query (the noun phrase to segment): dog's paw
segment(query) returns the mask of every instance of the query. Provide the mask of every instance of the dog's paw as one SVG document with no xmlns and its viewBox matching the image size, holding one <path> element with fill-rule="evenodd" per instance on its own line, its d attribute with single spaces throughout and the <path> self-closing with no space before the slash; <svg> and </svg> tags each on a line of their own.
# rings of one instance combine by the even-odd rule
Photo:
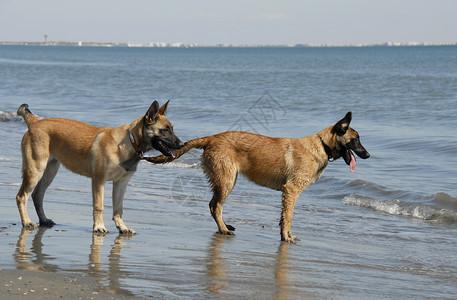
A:
<svg viewBox="0 0 457 300">
<path fill-rule="evenodd" d="M 29 222 L 23 223 L 23 227 L 30 230 L 34 230 L 34 229 L 38 228 L 37 224 L 31 221 Z"/>
<path fill-rule="evenodd" d="M 291 237 L 292 243 L 297 243 L 295 242 L 300 241 L 300 239 L 298 237 L 294 236 Z"/>
<path fill-rule="evenodd" d="M 42 227 L 48 228 L 52 227 L 57 224 L 52 220 L 50 219 L 45 219 L 47 220 L 40 221 L 39 226 Z"/>
<path fill-rule="evenodd" d="M 297 242 L 298 241 L 300 241 L 300 239 L 295 236 L 291 235 L 293 236 L 289 236 L 286 238 L 282 237 L 281 240 L 282 241 L 287 242 L 293 244 Z"/>
<path fill-rule="evenodd" d="M 218 233 L 223 235 L 234 236 L 235 236 L 235 233 L 234 232 L 230 230 L 224 231 L 219 230 Z"/>
<path fill-rule="evenodd" d="M 109 232 L 108 231 L 105 226 L 101 225 L 102 226 L 94 226 L 93 232 L 96 233 L 100 233 L 104 234 Z"/>
<path fill-rule="evenodd" d="M 133 229 L 129 228 L 127 228 L 123 230 L 119 230 L 119 233 L 125 235 L 135 235 L 136 233 Z"/>
</svg>

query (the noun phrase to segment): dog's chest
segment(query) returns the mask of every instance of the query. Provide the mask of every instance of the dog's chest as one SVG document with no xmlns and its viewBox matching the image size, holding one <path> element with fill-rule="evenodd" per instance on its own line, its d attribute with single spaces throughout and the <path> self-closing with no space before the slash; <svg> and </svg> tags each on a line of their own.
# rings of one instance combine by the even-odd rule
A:
<svg viewBox="0 0 457 300">
<path fill-rule="evenodd" d="M 126 161 L 122 163 L 121 162 L 121 167 L 127 172 L 135 172 L 137 168 L 139 161 L 139 160 L 135 158 Z"/>
<path fill-rule="evenodd" d="M 133 159 L 126 161 L 112 168 L 110 168 L 106 175 L 106 180 L 109 181 L 117 181 L 122 179 L 126 176 L 130 176 L 136 171 L 139 160 L 137 159 Z"/>
</svg>

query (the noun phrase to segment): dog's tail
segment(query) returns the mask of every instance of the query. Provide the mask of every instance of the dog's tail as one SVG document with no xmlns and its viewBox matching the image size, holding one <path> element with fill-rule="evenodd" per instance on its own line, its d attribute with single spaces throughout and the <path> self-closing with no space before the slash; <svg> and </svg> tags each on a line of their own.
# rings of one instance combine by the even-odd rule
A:
<svg viewBox="0 0 457 300">
<path fill-rule="evenodd" d="M 176 154 L 175 158 L 163 155 L 156 157 L 151 157 L 145 158 L 146 160 L 150 162 L 159 164 L 166 163 L 173 161 L 173 160 L 178 158 L 192 149 L 205 149 L 209 142 L 210 138 L 211 137 L 201 137 L 203 138 L 192 139 L 194 140 L 187 141 L 183 147 L 183 148 L 175 150 L 175 154 Z"/>
<path fill-rule="evenodd" d="M 28 127 L 30 124 L 35 122 L 38 120 L 32 113 L 28 108 L 29 107 L 28 104 L 23 104 L 18 108 L 17 112 L 17 115 L 23 117 Z"/>
</svg>

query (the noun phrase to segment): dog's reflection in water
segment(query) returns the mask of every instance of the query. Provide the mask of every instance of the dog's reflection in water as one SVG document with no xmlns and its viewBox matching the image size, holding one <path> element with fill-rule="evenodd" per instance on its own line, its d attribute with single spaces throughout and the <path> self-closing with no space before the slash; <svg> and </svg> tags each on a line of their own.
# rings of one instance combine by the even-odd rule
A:
<svg viewBox="0 0 457 300">
<path fill-rule="evenodd" d="M 295 245 L 284 242 L 279 243 L 278 252 L 273 254 L 274 260 L 272 266 L 272 270 L 266 265 L 260 266 L 265 272 L 262 274 L 256 274 L 257 278 L 250 278 L 246 279 L 241 276 L 244 271 L 239 268 L 249 268 L 249 265 L 239 264 L 233 265 L 234 254 L 224 250 L 224 244 L 229 243 L 233 236 L 220 235 L 216 233 L 210 240 L 205 261 L 206 267 L 206 290 L 215 294 L 229 295 L 235 293 L 242 292 L 244 284 L 247 290 L 251 289 L 260 289 L 263 295 L 268 295 L 268 298 L 281 299 L 287 299 L 294 295 L 297 291 L 292 280 L 290 280 L 289 275 L 294 266 L 290 263 L 289 256 L 290 248 Z M 265 280 L 271 280 L 271 273 L 274 273 L 274 281 L 266 284 Z M 252 295 L 252 291 L 248 291 L 244 295 Z M 243 294 L 235 294 L 243 299 Z M 257 280 L 259 286 L 254 286 Z M 250 272 L 253 270 L 245 270 L 245 272 Z M 236 286 L 237 290 L 232 290 Z M 269 255 L 264 256 L 266 259 Z M 303 294 L 302 290 L 299 294 Z M 256 260 L 254 257 L 252 261 Z"/>
<path fill-rule="evenodd" d="M 133 293 L 126 289 L 122 288 L 121 278 L 127 278 L 129 273 L 122 269 L 121 252 L 126 240 L 130 240 L 134 236 L 122 234 L 117 235 L 114 240 L 107 258 L 108 262 L 103 262 L 103 247 L 106 238 L 111 235 L 96 233 L 92 233 L 92 241 L 90 245 L 89 260 L 87 264 L 87 268 L 67 269 L 60 266 L 57 262 L 65 257 L 59 258 L 59 254 L 53 254 L 45 253 L 43 249 L 46 247 L 46 232 L 50 228 L 40 227 L 36 230 L 31 230 L 23 227 L 17 241 L 15 251 L 13 254 L 14 259 L 17 264 L 17 269 L 38 272 L 55 272 L 59 271 L 70 272 L 76 272 L 83 276 L 89 275 L 97 280 L 101 290 L 114 294 L 133 296 Z M 30 237 L 33 236 L 30 247 L 26 246 Z M 55 234 L 52 238 L 56 238 Z"/>
</svg>

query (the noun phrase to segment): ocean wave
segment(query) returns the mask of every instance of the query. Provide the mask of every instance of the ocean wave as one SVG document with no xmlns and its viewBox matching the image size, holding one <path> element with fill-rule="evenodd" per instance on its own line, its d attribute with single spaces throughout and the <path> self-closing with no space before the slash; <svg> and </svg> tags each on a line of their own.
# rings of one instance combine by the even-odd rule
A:
<svg viewBox="0 0 457 300">
<path fill-rule="evenodd" d="M 80 189 L 68 187 L 64 187 L 60 186 L 61 187 L 57 187 L 53 188 L 54 190 L 59 191 L 72 192 L 88 194 L 86 193 L 91 193 L 91 191 L 89 190 Z"/>
<path fill-rule="evenodd" d="M 0 122 L 5 122 L 18 121 L 22 121 L 23 123 L 23 118 L 18 116 L 16 112 L 12 112 L 0 110 Z M 36 118 L 40 120 L 46 118 L 42 116 L 37 114 L 34 114 Z"/>
<path fill-rule="evenodd" d="M 21 119 L 22 118 L 18 117 L 16 113 L 12 112 L 4 111 L 0 110 L 0 122 L 8 122 Z"/>
<path fill-rule="evenodd" d="M 173 168 L 186 169 L 190 168 L 192 169 L 196 169 L 200 168 L 201 164 L 200 162 L 194 162 L 182 160 L 175 160 L 173 161 L 168 163 L 162 164 L 155 164 L 155 166 L 159 166 L 167 168 Z"/>
<path fill-rule="evenodd" d="M 451 209 L 449 210 L 457 211 L 457 198 L 449 195 L 445 193 L 440 192 L 430 196 L 432 198 L 432 202 L 436 205 L 442 208 Z"/>
<path fill-rule="evenodd" d="M 21 186 L 21 183 L 17 182 L 1 182 L 0 180 L 0 186 L 11 186 L 9 187 L 13 186 L 15 187 L 17 186 Z"/>
<path fill-rule="evenodd" d="M 5 157 L 0 157 L 0 162 L 10 162 L 17 161 L 11 158 Z"/>
<path fill-rule="evenodd" d="M 428 205 L 425 205 L 421 203 L 414 203 L 404 202 L 397 199 L 393 200 L 376 199 L 358 195 L 352 195 L 343 197 L 342 204 L 362 207 L 389 214 L 410 217 L 438 224 L 448 225 L 457 224 L 457 211 L 446 208 L 439 208 Z M 445 196 L 439 195 L 440 198 Z"/>
<path fill-rule="evenodd" d="M 339 186 L 348 194 L 352 193 L 356 190 L 358 194 L 377 199 L 400 199 L 405 202 L 412 202 L 416 203 L 420 201 L 433 204 L 435 200 L 436 195 L 425 194 L 425 193 L 419 191 L 415 191 L 399 189 L 394 189 L 381 185 L 368 181 L 360 179 L 350 181 L 346 182 L 342 181 Z M 447 195 L 446 199 L 453 199 L 450 195 L 445 194 L 443 195 Z M 457 206 L 455 210 L 457 211 Z"/>
</svg>

